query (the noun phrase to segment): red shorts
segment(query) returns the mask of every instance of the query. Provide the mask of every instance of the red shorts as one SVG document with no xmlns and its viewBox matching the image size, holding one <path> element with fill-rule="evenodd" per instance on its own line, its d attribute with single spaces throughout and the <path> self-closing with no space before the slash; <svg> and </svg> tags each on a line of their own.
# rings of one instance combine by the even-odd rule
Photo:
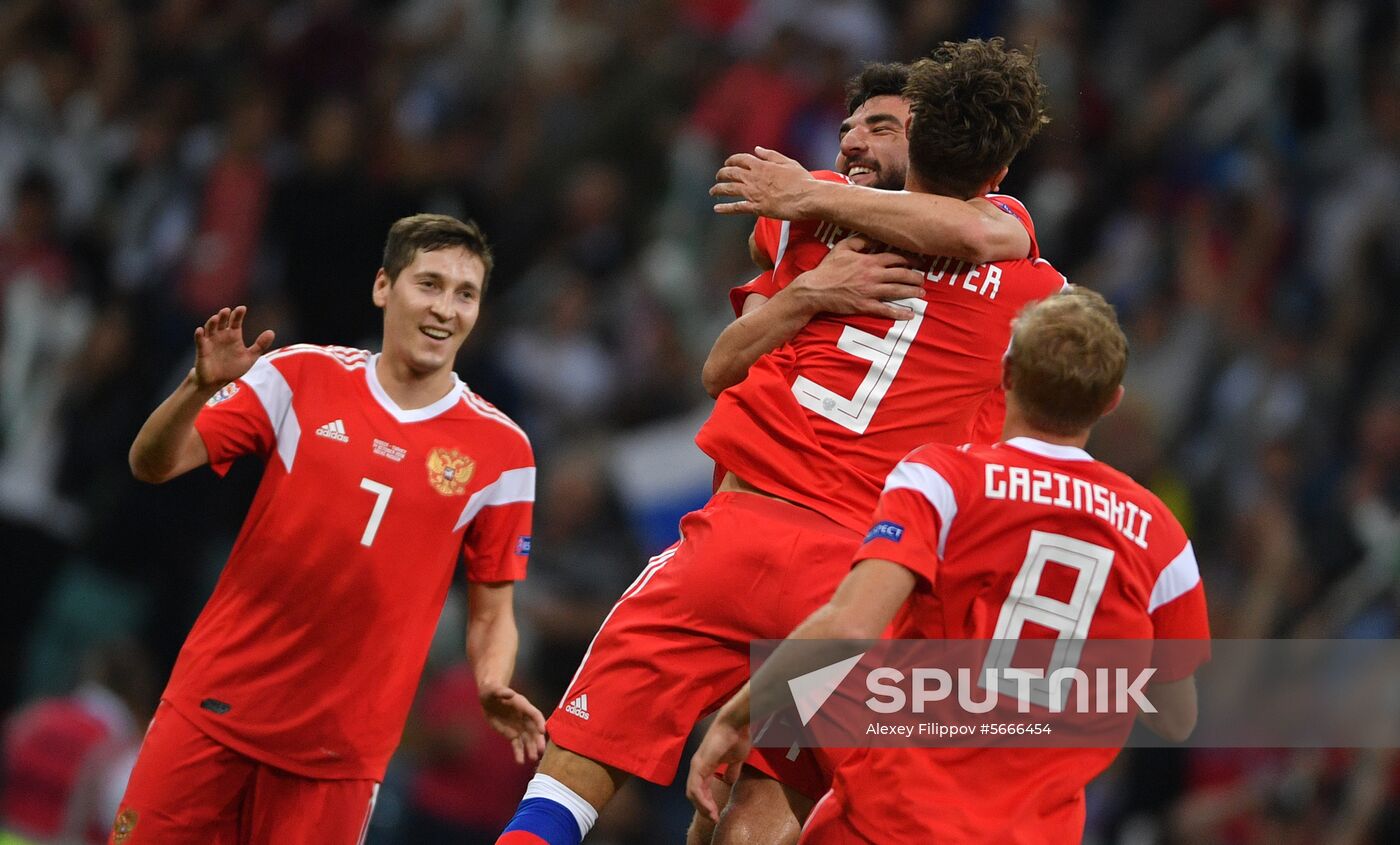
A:
<svg viewBox="0 0 1400 845">
<path fill-rule="evenodd" d="M 730 697 L 748 679 L 750 641 L 782 638 L 829 599 L 848 571 L 862 537 L 814 511 L 774 499 L 748 493 L 722 492 L 681 521 L 681 541 L 651 560 L 607 616 L 548 726 L 551 738 L 563 748 L 661 785 L 673 780 L 686 741 L 696 723 Z"/>
<path fill-rule="evenodd" d="M 811 748 L 807 747 L 786 749 L 754 746 L 745 762 L 745 766 L 779 782 L 815 802 L 824 796 L 831 787 L 835 770 L 852 750 L 843 748 Z"/>
<path fill-rule="evenodd" d="M 108 845 L 139 845 L 146 842 L 167 845 L 251 845 L 306 842 L 356 844 L 364 841 L 379 784 L 372 780 L 322 780 L 293 775 L 233 751 L 209 738 L 163 700 L 147 732 L 121 804 Z"/>
<path fill-rule="evenodd" d="M 873 845 L 872 841 L 859 833 L 846 822 L 841 803 L 835 792 L 827 792 L 816 804 L 802 830 L 798 845 Z"/>
</svg>

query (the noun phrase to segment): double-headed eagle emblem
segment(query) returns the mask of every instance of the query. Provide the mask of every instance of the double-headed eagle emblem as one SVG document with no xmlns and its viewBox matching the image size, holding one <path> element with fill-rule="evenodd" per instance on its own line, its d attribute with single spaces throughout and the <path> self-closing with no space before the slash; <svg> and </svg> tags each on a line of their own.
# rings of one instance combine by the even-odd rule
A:
<svg viewBox="0 0 1400 845">
<path fill-rule="evenodd" d="M 429 454 L 426 461 L 430 483 L 436 491 L 445 496 L 464 495 L 467 485 L 475 470 L 475 460 L 453 449 L 439 447 L 433 449 Z"/>
</svg>

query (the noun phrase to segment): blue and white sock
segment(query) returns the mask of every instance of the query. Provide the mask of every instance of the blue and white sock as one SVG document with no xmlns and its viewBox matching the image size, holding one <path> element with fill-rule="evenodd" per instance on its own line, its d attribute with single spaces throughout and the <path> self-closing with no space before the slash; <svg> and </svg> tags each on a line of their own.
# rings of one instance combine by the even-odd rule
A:
<svg viewBox="0 0 1400 845">
<path fill-rule="evenodd" d="M 497 845 L 578 845 L 597 821 L 598 811 L 589 803 L 555 778 L 537 773 L 530 782 L 514 816 L 497 841 Z"/>
</svg>

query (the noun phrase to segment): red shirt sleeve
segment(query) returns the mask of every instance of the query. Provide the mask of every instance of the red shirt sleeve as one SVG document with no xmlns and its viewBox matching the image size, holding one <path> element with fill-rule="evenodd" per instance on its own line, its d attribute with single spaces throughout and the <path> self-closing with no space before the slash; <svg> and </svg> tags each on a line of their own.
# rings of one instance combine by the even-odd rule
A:
<svg viewBox="0 0 1400 845">
<path fill-rule="evenodd" d="M 931 451 L 926 448 L 918 450 L 895 467 L 889 476 L 873 517 L 873 524 L 856 555 L 856 561 L 873 558 L 888 560 L 906 567 L 930 584 L 934 582 L 938 567 L 945 552 L 946 538 L 958 508 L 953 485 L 941 470 L 915 456 Z"/>
<path fill-rule="evenodd" d="M 475 495 L 480 496 L 480 508 L 467 525 L 463 541 L 463 557 L 468 581 L 483 583 L 520 580 L 524 578 L 532 540 L 531 528 L 535 486 L 535 470 L 532 457 L 527 464 L 501 473 L 498 478 Z"/>
<path fill-rule="evenodd" d="M 1033 220 L 1023 203 L 1011 196 L 1002 194 L 988 194 L 984 197 L 995 206 L 1017 218 L 1027 230 L 1031 241 L 1031 249 L 1027 257 L 1031 259 L 1039 258 L 1040 254 Z"/>
<path fill-rule="evenodd" d="M 226 385 L 207 401 L 196 417 L 195 426 L 208 452 L 210 468 L 222 477 L 235 459 L 248 454 L 256 454 L 266 460 L 276 446 L 279 430 L 285 434 L 295 427 L 295 413 L 292 407 L 292 389 L 283 374 L 266 358 L 258 360 L 242 378 Z"/>
<path fill-rule="evenodd" d="M 1204 590 L 1192 546 L 1188 541 L 1179 553 L 1160 573 L 1154 585 L 1149 602 L 1149 609 L 1155 639 L 1172 641 L 1159 645 L 1154 661 L 1158 668 L 1158 679 L 1165 681 L 1178 680 L 1191 674 L 1210 657 L 1210 631 Z"/>
<path fill-rule="evenodd" d="M 750 294 L 760 294 L 770 299 L 779 291 L 773 282 L 773 272 L 765 271 L 744 285 L 738 286 L 731 289 L 729 294 L 730 302 L 736 318 L 742 315 L 745 302 Z"/>
<path fill-rule="evenodd" d="M 780 252 L 783 246 L 786 232 L 790 227 L 783 221 L 766 217 L 757 217 L 752 234 L 756 248 L 766 257 L 770 266 L 776 264 Z"/>
</svg>

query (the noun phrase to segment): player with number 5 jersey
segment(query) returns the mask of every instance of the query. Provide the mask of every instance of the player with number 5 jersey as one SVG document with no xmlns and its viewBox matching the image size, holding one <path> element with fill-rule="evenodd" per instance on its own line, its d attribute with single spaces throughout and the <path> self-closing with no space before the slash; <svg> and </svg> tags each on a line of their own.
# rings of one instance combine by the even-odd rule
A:
<svg viewBox="0 0 1400 845">
<path fill-rule="evenodd" d="M 296 345 L 269 352 L 271 331 L 243 346 L 244 308 L 225 309 L 196 331 L 196 364 L 182 385 L 152 414 L 131 448 L 132 470 L 143 480 L 161 482 L 205 463 L 222 476 L 239 456 L 253 456 L 265 463 L 261 483 L 216 588 L 184 644 L 130 780 L 113 833 L 114 842 L 355 842 L 363 837 L 379 781 L 398 742 L 454 572 L 464 565 L 471 616 L 466 642 L 487 718 L 514 742 L 518 760 L 539 755 L 544 717 L 510 685 L 518 639 L 511 607 L 513 583 L 526 574 L 535 473 L 529 440 L 514 423 L 459 381 L 452 369 L 457 351 L 474 324 L 492 258 L 478 227 L 436 214 L 399 220 L 391 229 L 371 298 L 385 311 L 383 353 L 331 346 Z"/>
</svg>

